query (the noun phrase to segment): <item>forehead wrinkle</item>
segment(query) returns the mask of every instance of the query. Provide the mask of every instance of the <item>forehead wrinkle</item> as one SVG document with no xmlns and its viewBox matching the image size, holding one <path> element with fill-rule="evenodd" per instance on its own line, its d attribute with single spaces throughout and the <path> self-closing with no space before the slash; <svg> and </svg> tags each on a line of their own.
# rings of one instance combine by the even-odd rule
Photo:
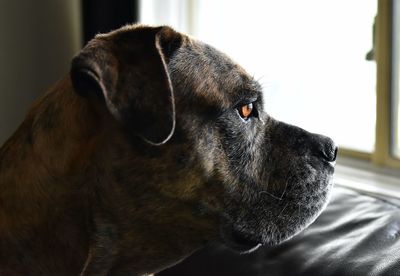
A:
<svg viewBox="0 0 400 276">
<path fill-rule="evenodd" d="M 183 93 L 190 93 L 207 100 L 210 104 L 222 106 L 220 108 L 230 108 L 239 97 L 257 97 L 259 85 L 253 79 L 241 66 L 235 63 L 225 54 L 208 45 L 196 40 L 192 40 L 185 46 L 181 47 L 170 61 L 169 69 L 173 83 Z"/>
<path fill-rule="evenodd" d="M 217 73 L 213 71 L 213 63 L 207 56 L 202 53 L 200 48 L 195 44 L 191 44 L 191 47 L 188 49 L 184 47 L 178 50 L 174 58 L 172 58 L 168 66 L 172 81 L 181 92 L 194 94 L 200 97 L 209 99 L 207 101 L 218 102 L 224 104 L 226 100 L 223 94 L 219 90 L 218 84 L 216 81 Z"/>
<path fill-rule="evenodd" d="M 236 63 L 227 55 L 215 49 L 211 46 L 205 44 L 204 48 L 208 51 L 206 55 L 209 59 L 211 65 L 210 70 L 213 74 L 215 82 L 219 88 L 217 93 L 224 94 L 223 96 L 227 98 L 226 105 L 223 107 L 233 107 L 238 101 L 252 100 L 261 99 L 261 85 L 251 76 L 247 73 L 243 67 Z"/>
<path fill-rule="evenodd" d="M 251 78 L 247 81 L 246 81 L 238 94 L 238 99 L 246 100 L 256 100 L 261 98 L 262 92 L 261 87 L 257 81 L 256 81 L 252 78 Z"/>
</svg>

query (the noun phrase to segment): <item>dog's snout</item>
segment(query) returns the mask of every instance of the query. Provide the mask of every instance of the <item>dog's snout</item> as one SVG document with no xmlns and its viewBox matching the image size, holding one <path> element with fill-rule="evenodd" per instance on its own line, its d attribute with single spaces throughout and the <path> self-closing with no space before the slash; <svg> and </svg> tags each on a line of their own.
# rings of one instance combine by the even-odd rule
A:
<svg viewBox="0 0 400 276">
<path fill-rule="evenodd" d="M 273 143 L 280 144 L 284 141 L 287 141 L 282 146 L 289 148 L 302 155 L 310 155 L 324 161 L 329 162 L 335 162 L 337 157 L 338 148 L 335 142 L 330 138 L 326 136 L 309 132 L 301 128 L 281 122 L 275 120 L 275 127 L 272 138 Z M 292 137 L 292 139 L 287 139 L 288 135 Z"/>
</svg>

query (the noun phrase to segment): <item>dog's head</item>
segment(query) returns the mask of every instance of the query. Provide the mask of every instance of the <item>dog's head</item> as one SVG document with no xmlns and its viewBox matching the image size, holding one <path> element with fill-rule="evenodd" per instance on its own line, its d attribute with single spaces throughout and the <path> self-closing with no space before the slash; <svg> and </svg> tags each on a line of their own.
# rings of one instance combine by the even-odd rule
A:
<svg viewBox="0 0 400 276">
<path fill-rule="evenodd" d="M 263 98 L 259 84 L 228 57 L 210 46 L 176 32 L 168 27 L 129 26 L 112 33 L 98 36 L 88 44 L 72 63 L 71 77 L 76 91 L 86 97 L 100 99 L 115 122 L 126 135 L 125 142 L 131 145 L 121 154 L 124 165 L 115 160 L 125 177 L 119 179 L 127 189 L 140 191 L 150 206 L 153 199 L 159 207 L 147 211 L 156 213 L 159 218 L 169 217 L 168 222 L 174 224 L 178 230 L 183 223 L 196 225 L 197 221 L 210 221 L 206 231 L 213 232 L 229 247 L 242 252 L 252 250 L 260 244 L 275 244 L 290 238 L 315 220 L 327 202 L 337 149 L 330 138 L 314 134 L 271 118 L 264 110 Z M 185 233 L 179 231 L 178 236 L 184 237 Z"/>
</svg>

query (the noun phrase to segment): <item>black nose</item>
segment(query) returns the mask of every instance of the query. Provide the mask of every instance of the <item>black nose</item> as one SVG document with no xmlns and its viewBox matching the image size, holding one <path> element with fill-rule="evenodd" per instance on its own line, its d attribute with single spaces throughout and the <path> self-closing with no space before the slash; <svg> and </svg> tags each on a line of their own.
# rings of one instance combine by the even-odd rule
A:
<svg viewBox="0 0 400 276">
<path fill-rule="evenodd" d="M 337 156 L 338 148 L 333 141 L 329 138 L 326 138 L 321 141 L 321 143 L 320 152 L 321 156 L 329 162 L 333 162 L 336 160 Z"/>
<path fill-rule="evenodd" d="M 337 157 L 338 148 L 339 147 L 335 146 L 330 150 L 324 153 L 326 159 L 330 162 L 334 162 L 335 161 Z"/>
</svg>

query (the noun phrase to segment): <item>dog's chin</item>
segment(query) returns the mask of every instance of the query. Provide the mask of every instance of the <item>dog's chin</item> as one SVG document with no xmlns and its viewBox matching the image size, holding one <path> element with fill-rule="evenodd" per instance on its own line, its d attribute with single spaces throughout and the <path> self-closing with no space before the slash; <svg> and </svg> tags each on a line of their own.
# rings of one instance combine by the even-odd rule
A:
<svg viewBox="0 0 400 276">
<path fill-rule="evenodd" d="M 268 198 L 261 197 L 262 201 L 254 201 L 252 206 L 247 210 L 241 210 L 241 216 L 237 218 L 234 214 L 240 213 L 236 208 L 233 212 L 224 215 L 220 225 L 220 235 L 224 244 L 229 248 L 237 252 L 244 253 L 252 252 L 262 245 L 274 246 L 283 242 L 293 237 L 309 226 L 319 215 L 323 211 L 329 200 L 330 191 L 332 186 L 332 173 L 322 170 L 311 182 L 304 182 L 300 181 L 292 183 L 286 190 L 286 194 L 284 198 L 273 201 L 274 198 Z M 309 190 L 309 187 L 314 187 L 314 190 Z"/>
<path fill-rule="evenodd" d="M 225 225 L 221 227 L 220 232 L 221 237 L 224 244 L 226 246 L 232 250 L 242 254 L 249 253 L 253 252 L 261 246 L 262 242 L 255 238 L 247 234 L 235 229 L 231 226 Z"/>
</svg>

